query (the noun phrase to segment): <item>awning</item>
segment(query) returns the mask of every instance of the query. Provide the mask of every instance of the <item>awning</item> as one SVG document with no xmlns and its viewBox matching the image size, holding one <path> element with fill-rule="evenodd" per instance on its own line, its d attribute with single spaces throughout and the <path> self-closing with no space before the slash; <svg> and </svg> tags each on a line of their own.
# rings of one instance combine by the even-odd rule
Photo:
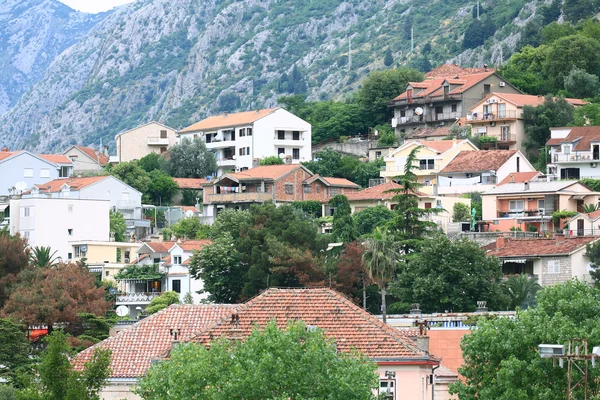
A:
<svg viewBox="0 0 600 400">
<path fill-rule="evenodd" d="M 502 261 L 503 265 L 505 263 L 517 263 L 524 264 L 528 261 L 525 259 L 503 259 Z"/>
<path fill-rule="evenodd" d="M 2 212 L 7 208 L 9 207 L 9 204 L 0 204 L 0 212 Z"/>
<path fill-rule="evenodd" d="M 573 195 L 572 194 L 571 199 L 582 200 L 589 194 L 583 194 L 581 195 Z"/>
</svg>

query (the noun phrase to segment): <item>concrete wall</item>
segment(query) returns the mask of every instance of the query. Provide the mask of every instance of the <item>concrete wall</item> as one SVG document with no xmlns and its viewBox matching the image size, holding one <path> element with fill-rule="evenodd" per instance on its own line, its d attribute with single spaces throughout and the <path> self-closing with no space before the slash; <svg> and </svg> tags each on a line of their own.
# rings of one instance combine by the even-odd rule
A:
<svg viewBox="0 0 600 400">
<path fill-rule="evenodd" d="M 172 146 L 177 143 L 177 136 L 175 130 L 156 123 L 149 123 L 118 135 L 115 137 L 117 153 L 120 162 L 124 162 L 128 161 L 137 160 L 151 153 L 161 154 L 161 147 L 167 148 Z M 165 144 L 161 145 L 148 145 L 148 138 L 160 138 L 160 130 L 167 130 L 167 138 Z"/>
<path fill-rule="evenodd" d="M 96 173 L 104 171 L 103 167 L 99 164 L 98 159 L 92 159 L 85 153 L 76 147 L 72 147 L 63 154 L 68 157 L 73 161 L 74 167 L 74 174 L 81 173 Z"/>
<path fill-rule="evenodd" d="M 313 147 L 312 152 L 313 156 L 317 152 L 325 150 L 326 148 L 330 148 L 339 153 L 346 155 L 350 155 L 360 157 L 365 157 L 369 156 L 369 150 L 371 142 L 367 140 L 363 140 L 361 141 L 350 141 L 343 143 L 336 142 L 320 144 Z M 382 156 L 385 156 L 388 152 L 386 148 L 381 150 L 377 150 L 382 152 Z M 371 162 L 375 159 L 373 155 L 373 160 L 370 159 Z"/>
<path fill-rule="evenodd" d="M 0 195 L 9 195 L 9 189 L 14 187 L 17 182 L 24 182 L 27 189 L 31 189 L 35 184 L 41 184 L 59 178 L 60 169 L 56 165 L 35 156 L 27 152 L 22 152 L 14 156 L 6 159 L 0 162 Z M 25 169 L 33 169 L 33 177 L 25 177 Z"/>
</svg>

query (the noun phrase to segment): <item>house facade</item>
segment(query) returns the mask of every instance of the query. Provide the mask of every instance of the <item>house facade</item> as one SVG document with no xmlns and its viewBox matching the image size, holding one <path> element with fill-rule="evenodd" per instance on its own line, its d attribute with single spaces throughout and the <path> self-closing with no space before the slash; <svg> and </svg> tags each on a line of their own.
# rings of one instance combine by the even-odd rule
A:
<svg viewBox="0 0 600 400">
<path fill-rule="evenodd" d="M 563 232 L 565 235 L 570 237 L 575 236 L 579 237 L 584 236 L 600 236 L 600 210 L 588 213 L 584 212 L 581 212 L 572 218 L 566 221 L 565 228 Z"/>
<path fill-rule="evenodd" d="M 71 147 L 63 153 L 66 156 L 72 161 L 73 165 L 74 174 L 89 173 L 93 174 L 103 172 L 105 167 L 109 162 L 108 150 L 106 145 L 103 152 L 91 148 L 77 145 Z"/>
<path fill-rule="evenodd" d="M 153 121 L 130 130 L 120 133 L 115 136 L 116 148 L 116 156 L 111 158 L 110 162 L 126 162 L 134 160 L 138 160 L 147 155 L 153 153 L 162 154 L 167 152 L 168 148 L 177 143 L 177 135 L 175 130 L 163 124 Z"/>
<path fill-rule="evenodd" d="M 194 252 L 200 250 L 205 246 L 212 242 L 209 240 L 194 240 L 192 241 L 176 242 L 169 250 L 169 254 L 165 259 L 163 265 L 166 271 L 166 290 L 174 291 L 180 294 L 180 301 L 183 301 L 186 294 L 190 292 L 195 304 L 207 298 L 208 293 L 197 293 L 203 289 L 203 282 L 189 275 L 189 264 Z"/>
<path fill-rule="evenodd" d="M 69 158 L 63 155 L 47 154 L 34 154 L 27 151 L 16 151 L 12 152 L 5 149 L 0 152 L 0 195 L 19 194 L 35 185 L 53 179 L 70 177 L 73 172 L 73 164 Z"/>
<path fill-rule="evenodd" d="M 259 110 L 213 116 L 209 117 L 179 131 L 179 140 L 197 138 L 205 141 L 207 148 L 216 154 L 218 168 L 217 177 L 231 172 L 241 171 L 254 167 L 254 160 L 272 156 L 277 156 L 292 164 L 312 160 L 311 125 L 293 114 L 281 108 Z"/>
<path fill-rule="evenodd" d="M 411 132 L 414 128 L 426 126 L 438 126 L 451 125 L 456 121 L 467 116 L 468 110 L 478 102 L 493 92 L 513 93 L 520 94 L 521 92 L 501 77 L 491 68 L 463 70 L 454 68 L 446 73 L 440 73 L 426 74 L 426 79 L 422 82 L 409 82 L 405 91 L 390 102 L 390 106 L 394 112 L 392 126 L 399 135 Z"/>
<path fill-rule="evenodd" d="M 545 145 L 550 148 L 550 158 L 547 168 L 547 174 L 549 178 L 553 180 L 560 179 L 575 179 L 592 178 L 596 179 L 600 178 L 599 166 L 600 158 L 600 127 L 596 126 L 586 126 L 582 127 L 573 127 L 551 128 L 551 137 Z"/>
<path fill-rule="evenodd" d="M 120 269 L 130 264 L 136 254 L 135 252 L 139 247 L 139 243 L 85 240 L 76 241 L 70 242 L 73 262 L 82 262 L 84 259 L 89 271 L 99 276 L 101 280 L 106 280 L 115 281 L 114 277 Z"/>
</svg>

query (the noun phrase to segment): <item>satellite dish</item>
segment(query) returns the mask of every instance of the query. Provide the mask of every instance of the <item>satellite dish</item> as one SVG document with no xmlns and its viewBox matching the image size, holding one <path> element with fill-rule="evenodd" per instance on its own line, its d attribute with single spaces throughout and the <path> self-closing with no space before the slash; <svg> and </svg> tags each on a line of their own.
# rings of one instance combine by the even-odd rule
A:
<svg viewBox="0 0 600 400">
<path fill-rule="evenodd" d="M 124 305 L 121 305 L 116 308 L 116 314 L 120 317 L 124 317 L 128 315 L 129 315 L 129 307 Z"/>
<path fill-rule="evenodd" d="M 415 114 L 419 116 L 423 114 L 423 108 L 419 107 L 417 107 L 414 112 L 415 112 Z"/>
<path fill-rule="evenodd" d="M 15 184 L 14 186 L 16 190 L 22 191 L 26 189 L 27 188 L 27 184 L 25 182 L 21 181 L 20 181 L 16 183 Z"/>
<path fill-rule="evenodd" d="M 279 158 L 283 159 L 284 157 L 285 159 L 285 153 L 280 153 L 278 154 Z"/>
<path fill-rule="evenodd" d="M 82 252 L 86 252 L 88 251 L 88 247 L 87 245 L 83 245 L 80 247 L 80 251 Z"/>
</svg>

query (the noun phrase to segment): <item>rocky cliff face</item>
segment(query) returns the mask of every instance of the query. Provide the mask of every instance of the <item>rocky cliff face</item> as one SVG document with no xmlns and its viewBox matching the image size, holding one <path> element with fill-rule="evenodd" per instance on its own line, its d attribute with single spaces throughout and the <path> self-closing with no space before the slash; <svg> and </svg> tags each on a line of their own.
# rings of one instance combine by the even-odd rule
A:
<svg viewBox="0 0 600 400">
<path fill-rule="evenodd" d="M 78 12 L 55 0 L 1 0 L 0 5 L 0 51 L 2 55 L 0 59 L 0 115 L 4 114 L 10 107 L 14 105 L 25 92 L 42 79 L 46 70 L 56 56 L 78 41 L 99 21 L 104 18 L 107 14 L 88 14 Z"/>
<path fill-rule="evenodd" d="M 358 86 L 362 77 L 372 70 L 384 68 L 385 52 L 391 52 L 394 66 L 419 57 L 425 44 L 432 45 L 427 57 L 434 63 L 440 63 L 461 53 L 460 44 L 465 24 L 472 20 L 471 11 L 474 2 L 466 0 L 370 0 L 177 0 L 144 0 L 121 8 L 102 20 L 79 41 L 56 58 L 43 79 L 22 97 L 18 104 L 0 119 L 0 145 L 41 151 L 60 150 L 72 144 L 97 145 L 101 139 L 111 145 L 115 134 L 150 120 L 158 120 L 178 129 L 211 113 L 273 106 L 280 95 L 306 92 L 310 99 L 342 98 Z M 476 64 L 490 61 L 492 48 L 479 50 L 478 57 L 468 57 Z M 410 26 L 414 27 L 414 51 L 411 51 Z M 501 41 L 515 33 L 503 28 Z"/>
</svg>

